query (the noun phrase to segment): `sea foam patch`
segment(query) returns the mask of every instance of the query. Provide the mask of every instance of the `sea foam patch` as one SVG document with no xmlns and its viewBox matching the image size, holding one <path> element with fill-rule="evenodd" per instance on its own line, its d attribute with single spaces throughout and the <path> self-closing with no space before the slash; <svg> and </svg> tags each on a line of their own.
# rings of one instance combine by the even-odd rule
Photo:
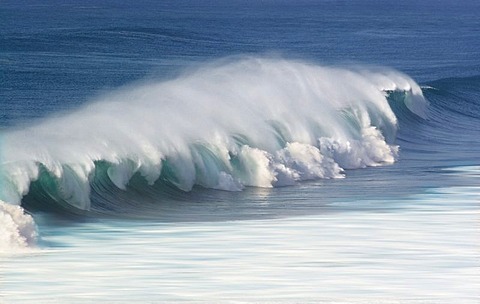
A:
<svg viewBox="0 0 480 304">
<path fill-rule="evenodd" d="M 30 215 L 25 213 L 25 211 L 21 206 L 13 205 L 0 201 L 0 249 L 5 253 L 7 253 L 25 249 L 34 245 L 37 239 L 37 233 L 36 226 L 33 219 Z"/>
</svg>

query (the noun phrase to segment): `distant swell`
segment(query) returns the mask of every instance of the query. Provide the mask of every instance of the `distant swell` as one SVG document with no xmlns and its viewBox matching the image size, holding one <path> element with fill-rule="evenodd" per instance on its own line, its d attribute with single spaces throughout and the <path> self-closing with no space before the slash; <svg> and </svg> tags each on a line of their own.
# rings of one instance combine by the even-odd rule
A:
<svg viewBox="0 0 480 304">
<path fill-rule="evenodd" d="M 262 58 L 243 58 L 208 64 L 173 80 L 127 87 L 102 97 L 86 106 L 69 114 L 50 118 L 29 127 L 5 131 L 1 136 L 1 174 L 0 199 L 18 205 L 32 187 L 46 199 L 61 202 L 80 210 L 90 209 L 92 188 L 97 191 L 127 190 L 133 176 L 141 177 L 146 184 L 166 183 L 182 191 L 190 191 L 194 186 L 240 192 L 245 186 L 270 187 L 290 185 L 303 180 L 344 177 L 344 169 L 357 168 L 393 163 L 396 159 L 398 148 L 394 143 L 397 129 L 397 118 L 392 108 L 401 108 L 405 115 L 425 117 L 426 102 L 418 85 L 407 76 L 395 71 L 386 69 L 325 67 L 297 61 Z"/>
</svg>

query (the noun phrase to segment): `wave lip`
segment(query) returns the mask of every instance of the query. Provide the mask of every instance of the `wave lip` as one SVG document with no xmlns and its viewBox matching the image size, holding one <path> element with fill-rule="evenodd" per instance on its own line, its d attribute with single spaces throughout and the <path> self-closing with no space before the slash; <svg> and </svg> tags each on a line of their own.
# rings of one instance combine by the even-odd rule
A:
<svg viewBox="0 0 480 304">
<path fill-rule="evenodd" d="M 96 183 L 105 184 L 104 178 L 116 188 L 126 190 L 133 176 L 140 175 L 149 186 L 159 182 L 166 182 L 184 191 L 190 191 L 194 185 L 237 192 L 246 186 L 269 187 L 289 185 L 302 180 L 344 177 L 344 170 L 385 164 L 394 162 L 399 148 L 394 144 L 397 127 L 397 119 L 387 99 L 389 90 L 405 92 L 404 105 L 416 115 L 422 116 L 426 102 L 418 85 L 406 75 L 390 70 L 328 67 L 290 60 L 259 58 L 246 58 L 210 64 L 172 80 L 129 87 L 105 96 L 81 109 L 64 116 L 52 118 L 23 129 L 10 130 L 4 133 L 0 165 L 0 175 L 4 176 L 0 190 L 0 199 L 16 204 L 29 192 L 33 181 L 51 199 L 64 202 L 81 210 L 89 210 L 91 186 Z"/>
</svg>

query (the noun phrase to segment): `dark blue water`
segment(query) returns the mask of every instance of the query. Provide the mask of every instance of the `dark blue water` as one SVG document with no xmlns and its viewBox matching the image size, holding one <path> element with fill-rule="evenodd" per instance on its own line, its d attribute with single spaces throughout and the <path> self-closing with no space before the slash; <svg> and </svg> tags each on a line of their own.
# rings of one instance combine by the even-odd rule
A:
<svg viewBox="0 0 480 304">
<path fill-rule="evenodd" d="M 476 76 L 480 71 L 477 29 L 480 25 L 476 14 L 480 9 L 477 1 L 404 1 L 400 3 L 371 1 L 230 1 L 144 1 L 128 2 L 104 1 L 78 2 L 74 1 L 10 2 L 2 2 L 1 17 L 2 102 L 3 106 L 1 125 L 11 125 L 77 105 L 97 92 L 114 88 L 147 77 L 163 77 L 193 63 L 231 55 L 273 53 L 295 58 L 303 58 L 322 63 L 365 63 L 392 67 L 401 70 L 421 82 L 454 77 Z"/>
<path fill-rule="evenodd" d="M 1 1 L 0 15 L 0 199 L 8 204 L 21 204 L 37 223 L 39 237 L 28 246 L 33 254 L 0 257 L 0 301 L 12 303 L 41 300 L 62 303 L 93 301 L 239 301 L 279 302 L 312 301 L 367 303 L 420 302 L 478 302 L 478 240 L 480 140 L 480 1 L 222 1 Z M 18 244 L 12 213 L 0 205 L 4 234 L 0 236 L 0 250 L 11 253 Z M 387 75 L 397 91 L 386 93 L 388 109 L 372 107 L 369 98 L 378 90 L 374 79 Z M 418 84 L 428 105 L 424 114 L 408 107 L 409 90 L 401 86 L 409 77 Z M 285 173 L 278 165 L 297 170 L 285 188 L 279 179 Z M 329 156 L 345 170 L 341 179 L 332 164 L 311 155 Z M 192 155 L 200 155 L 189 172 L 190 158 L 184 156 L 184 142 Z M 369 124 L 379 131 L 370 142 L 365 132 Z M 299 129 L 328 141 L 310 142 Z M 261 169 L 266 159 L 276 179 Z M 92 172 L 79 166 L 92 158 Z M 149 180 L 157 169 L 155 159 L 161 160 L 157 178 Z M 371 121 L 361 128 L 363 111 Z M 279 138 L 279 148 L 272 148 L 271 138 Z M 150 147 L 158 148 L 160 156 L 152 156 Z M 232 142 L 217 146 L 224 136 Z M 318 97 L 323 106 L 308 103 Z M 151 98 L 166 105 L 158 108 Z M 287 146 L 294 141 L 307 146 Z M 214 142 L 209 131 L 220 136 Z M 317 90 L 315 81 L 326 85 Z M 346 152 L 346 142 L 354 148 Z M 397 122 L 389 116 L 390 108 Z"/>
</svg>

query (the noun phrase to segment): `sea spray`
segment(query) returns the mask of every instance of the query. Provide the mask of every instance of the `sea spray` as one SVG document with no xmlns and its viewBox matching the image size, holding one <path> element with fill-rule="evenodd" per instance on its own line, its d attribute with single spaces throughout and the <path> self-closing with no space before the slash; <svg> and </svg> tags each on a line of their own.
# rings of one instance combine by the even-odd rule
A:
<svg viewBox="0 0 480 304">
<path fill-rule="evenodd" d="M 210 64 L 172 80 L 127 87 L 107 95 L 69 114 L 44 120 L 28 127 L 5 131 L 0 170 L 4 178 L 0 191 L 1 199 L 18 205 L 34 180 L 53 200 L 61 201 L 81 210 L 89 210 L 91 186 L 99 177 L 99 163 L 106 166 L 106 176 L 116 188 L 126 190 L 132 177 L 140 174 L 150 186 L 157 182 L 168 183 L 183 191 L 190 191 L 196 184 L 208 188 L 237 191 L 246 186 L 269 187 L 289 185 L 302 180 L 344 177 L 344 170 L 395 162 L 398 148 L 394 142 L 398 122 L 387 100 L 387 91 L 400 91 L 410 96 L 407 107 L 421 117 L 426 103 L 417 84 L 407 76 L 395 71 L 384 69 L 326 67 L 298 61 L 262 58 L 246 58 Z"/>
</svg>

